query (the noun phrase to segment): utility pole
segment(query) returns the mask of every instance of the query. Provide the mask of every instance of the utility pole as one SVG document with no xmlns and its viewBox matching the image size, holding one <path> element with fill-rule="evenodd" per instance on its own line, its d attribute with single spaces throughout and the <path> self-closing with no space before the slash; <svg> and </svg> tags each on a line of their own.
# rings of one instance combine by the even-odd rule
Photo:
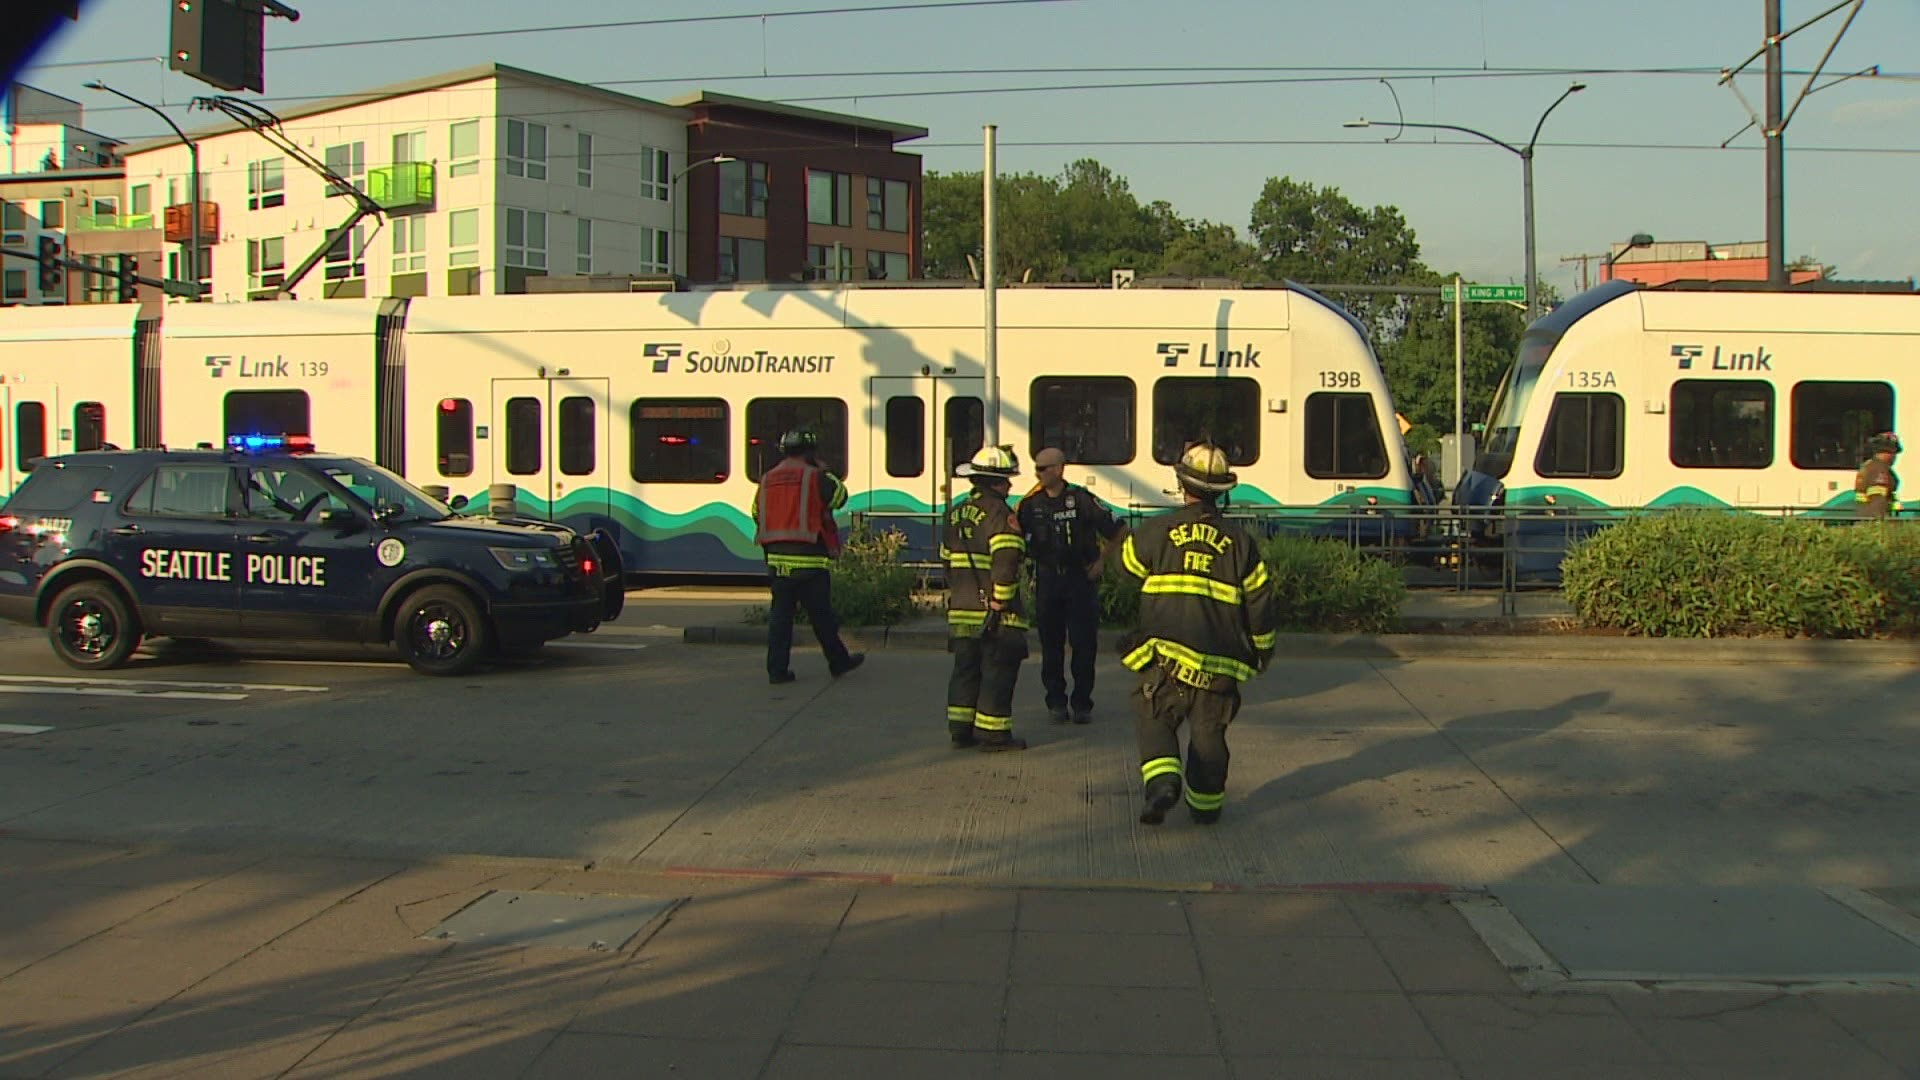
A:
<svg viewBox="0 0 1920 1080">
<path fill-rule="evenodd" d="M 1784 126 L 1782 118 L 1781 0 L 1765 0 L 1766 88 L 1766 118 L 1764 128 L 1767 182 L 1767 239 L 1769 284 L 1776 288 L 1784 287 L 1788 281 L 1784 266 Z"/>
<path fill-rule="evenodd" d="M 1580 279 L 1580 290 L 1584 292 L 1590 287 L 1590 264 L 1592 260 L 1606 258 L 1605 252 L 1597 254 L 1579 254 L 1560 258 L 1558 261 L 1563 264 L 1577 261 L 1581 264 Z"/>
</svg>

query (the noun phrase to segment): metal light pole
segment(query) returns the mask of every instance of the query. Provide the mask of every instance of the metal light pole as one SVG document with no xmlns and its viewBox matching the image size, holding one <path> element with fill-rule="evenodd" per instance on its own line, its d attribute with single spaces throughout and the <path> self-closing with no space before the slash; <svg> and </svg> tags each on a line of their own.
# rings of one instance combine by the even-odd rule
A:
<svg viewBox="0 0 1920 1080">
<path fill-rule="evenodd" d="M 1523 165 L 1523 192 L 1526 298 L 1526 318 L 1530 322 L 1539 315 L 1539 306 L 1535 243 L 1532 165 L 1537 138 L 1548 116 L 1570 95 L 1586 88 L 1586 83 L 1574 82 L 1542 113 L 1530 138 L 1524 147 L 1517 147 L 1486 133 L 1459 125 L 1394 121 L 1396 127 L 1450 130 L 1472 135 L 1494 144 L 1520 157 Z M 1375 122 L 1364 119 L 1346 122 L 1343 126 L 1351 128 L 1373 127 Z"/>
<path fill-rule="evenodd" d="M 201 186 L 198 147 L 163 111 L 148 103 L 108 86 L 102 80 L 94 80 L 83 84 L 86 88 L 105 91 L 150 111 L 169 126 L 189 150 L 191 170 L 190 215 L 190 248 L 182 276 L 193 285 L 193 300 L 198 301 L 201 297 L 201 278 L 199 273 L 201 245 L 201 219 L 200 206 Z"/>
<path fill-rule="evenodd" d="M 983 233 L 982 260 L 985 385 L 984 431 L 986 445 L 999 446 L 1000 396 L 997 366 L 997 324 L 996 301 L 997 252 L 994 190 L 996 183 L 996 125 L 983 125 L 984 159 L 983 184 Z"/>
<path fill-rule="evenodd" d="M 669 271 L 679 276 L 682 263 L 677 210 L 677 184 L 687 173 L 701 166 L 728 163 L 738 159 L 727 155 L 718 155 L 690 163 L 671 176 L 669 183 L 669 226 L 670 246 Z"/>
<path fill-rule="evenodd" d="M 1608 256 L 1605 262 L 1605 274 L 1602 280 L 1613 280 L 1615 276 L 1614 269 L 1618 260 L 1628 252 L 1638 248 L 1650 246 L 1655 242 L 1654 237 L 1647 233 L 1636 233 L 1630 239 L 1626 246 Z"/>
</svg>

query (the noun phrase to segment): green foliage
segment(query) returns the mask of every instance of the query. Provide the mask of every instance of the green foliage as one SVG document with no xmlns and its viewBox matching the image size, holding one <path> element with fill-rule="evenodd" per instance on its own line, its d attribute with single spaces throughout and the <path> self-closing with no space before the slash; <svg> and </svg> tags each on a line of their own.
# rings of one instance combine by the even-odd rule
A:
<svg viewBox="0 0 1920 1080">
<path fill-rule="evenodd" d="M 1277 593 L 1281 631 L 1383 633 L 1397 627 L 1406 589 L 1399 571 L 1389 563 L 1360 553 L 1343 543 L 1279 535 L 1264 542 L 1263 551 Z"/>
<path fill-rule="evenodd" d="M 1680 637 L 1765 636 L 1849 638 L 1911 633 L 1920 625 L 1920 531 L 1889 524 L 1838 525 L 1718 511 L 1683 511 L 1632 519 L 1599 531 L 1570 552 L 1562 568 L 1565 597 L 1585 624 L 1642 635 Z"/>
<path fill-rule="evenodd" d="M 901 554 L 906 546 L 906 537 L 896 529 L 876 533 L 863 524 L 851 530 L 833 567 L 832 606 L 842 626 L 892 625 L 931 609 L 916 598 L 922 583 L 915 571 L 901 564 Z M 764 625 L 769 617 L 767 607 L 757 605 L 746 612 L 746 622 Z M 807 622 L 804 608 L 795 613 L 796 624 Z"/>
</svg>

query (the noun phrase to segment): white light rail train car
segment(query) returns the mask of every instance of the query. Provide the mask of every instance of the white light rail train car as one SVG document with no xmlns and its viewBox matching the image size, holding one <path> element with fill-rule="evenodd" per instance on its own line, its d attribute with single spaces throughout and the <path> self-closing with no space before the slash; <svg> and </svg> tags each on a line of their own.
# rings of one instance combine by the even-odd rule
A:
<svg viewBox="0 0 1920 1080">
<path fill-rule="evenodd" d="M 223 445 L 230 434 L 309 434 L 324 451 L 369 457 L 421 486 L 442 485 L 483 508 L 491 485 L 514 484 L 518 513 L 612 532 L 630 573 L 735 574 L 762 570 L 749 513 L 758 476 L 776 460 L 778 435 L 803 424 L 819 433 L 821 462 L 848 480 L 850 510 L 906 531 L 918 559 L 932 556 L 928 516 L 969 487 L 950 478 L 982 443 L 984 400 L 982 294 L 969 287 L 796 286 L 470 297 L 12 309 L 0 316 L 0 401 L 6 404 L 0 475 L 11 492 L 36 456 L 105 445 Z M 1207 434 L 1227 448 L 1241 481 L 1233 507 L 1310 528 L 1355 506 L 1384 514 L 1413 500 L 1408 464 L 1383 376 L 1362 328 L 1342 309 L 1305 289 L 1011 288 L 998 295 L 996 344 L 1003 440 L 1020 452 L 1026 488 L 1037 448 L 1061 446 L 1077 481 L 1122 512 L 1170 506 L 1171 467 L 1188 441 Z"/>
<path fill-rule="evenodd" d="M 1492 403 L 1482 452 L 1453 496 L 1458 504 L 1562 509 L 1691 506 L 1749 508 L 1757 512 L 1853 512 L 1853 475 L 1864 459 L 1866 438 L 1883 431 L 1920 432 L 1920 401 L 1901 394 L 1908 375 L 1920 373 L 1920 293 L 1642 290 L 1627 282 L 1611 282 L 1578 295 L 1527 329 L 1516 360 Z"/>
</svg>

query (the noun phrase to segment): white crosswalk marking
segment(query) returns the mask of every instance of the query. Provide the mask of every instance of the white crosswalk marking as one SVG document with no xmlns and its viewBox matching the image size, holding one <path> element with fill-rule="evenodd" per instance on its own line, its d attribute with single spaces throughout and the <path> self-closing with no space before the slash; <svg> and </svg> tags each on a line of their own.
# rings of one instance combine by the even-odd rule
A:
<svg viewBox="0 0 1920 1080">
<path fill-rule="evenodd" d="M 25 735 L 37 734 L 53 730 L 53 728 L 45 726 L 0 723 L 0 734 Z"/>
<path fill-rule="evenodd" d="M 0 684 L 0 694 L 32 694 L 74 696 L 95 696 L 184 700 L 225 701 L 241 701 L 249 696 L 244 693 L 220 693 L 200 691 L 165 690 L 143 690 L 135 688 L 104 686 L 56 686 L 8 685 Z"/>
<path fill-rule="evenodd" d="M 632 644 L 612 642 L 584 641 L 555 641 L 549 643 L 548 647 L 557 648 L 592 649 L 630 651 L 645 650 L 648 646 L 643 643 Z"/>
<path fill-rule="evenodd" d="M 102 678 L 45 676 L 0 675 L 0 684 L 113 686 L 117 687 L 152 686 L 185 691 L 213 691 L 229 693 L 268 692 L 297 693 L 327 693 L 329 687 L 299 684 L 256 684 L 122 678 Z"/>
</svg>

